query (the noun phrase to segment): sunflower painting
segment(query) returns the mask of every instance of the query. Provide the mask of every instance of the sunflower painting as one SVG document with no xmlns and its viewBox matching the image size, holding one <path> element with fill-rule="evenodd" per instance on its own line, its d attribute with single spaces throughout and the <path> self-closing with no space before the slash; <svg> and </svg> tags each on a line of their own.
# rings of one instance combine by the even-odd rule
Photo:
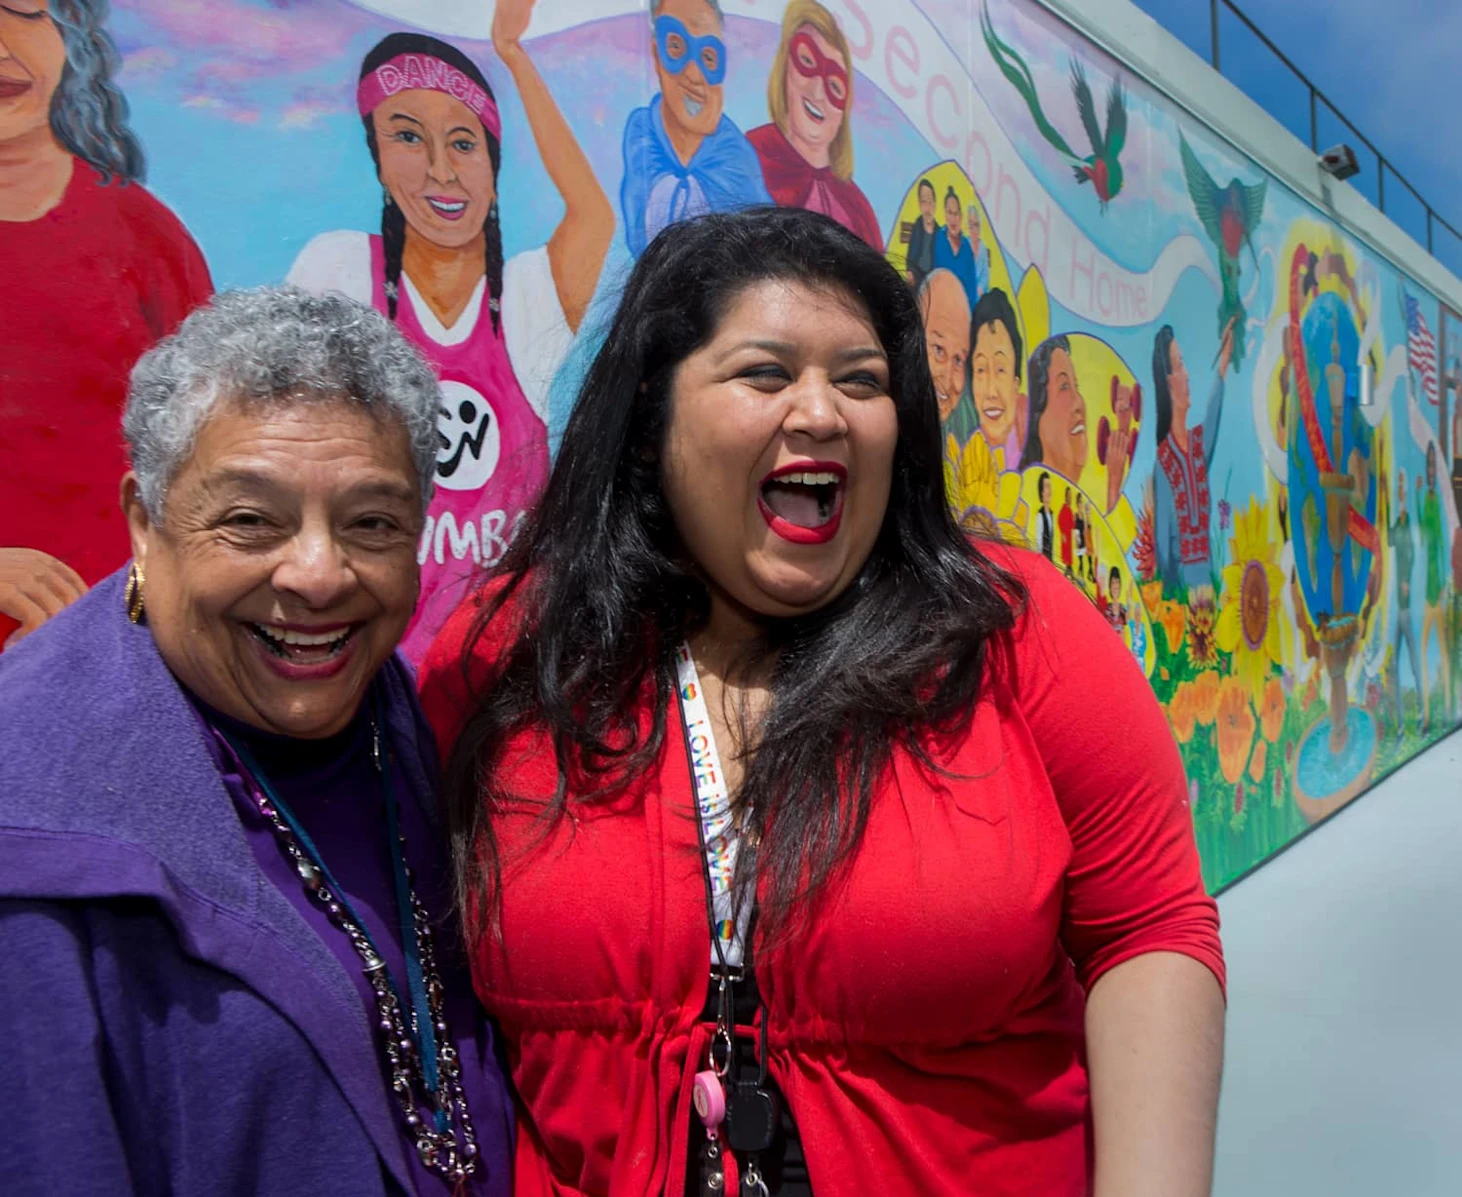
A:
<svg viewBox="0 0 1462 1197">
<path fill-rule="evenodd" d="M 1233 674 L 1247 686 L 1255 707 L 1262 707 L 1264 686 L 1274 668 L 1285 664 L 1286 648 L 1281 600 L 1285 579 L 1278 563 L 1278 546 L 1269 538 L 1269 507 L 1252 498 L 1247 508 L 1235 514 L 1231 562 L 1222 569 L 1222 594 L 1215 634 L 1218 648 L 1233 655 Z"/>
</svg>

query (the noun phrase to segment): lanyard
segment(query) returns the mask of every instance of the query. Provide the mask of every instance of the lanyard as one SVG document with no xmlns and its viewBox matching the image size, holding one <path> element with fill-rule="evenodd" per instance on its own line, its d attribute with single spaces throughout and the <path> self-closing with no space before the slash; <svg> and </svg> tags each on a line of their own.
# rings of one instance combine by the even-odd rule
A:
<svg viewBox="0 0 1462 1197">
<path fill-rule="evenodd" d="M 373 759 L 383 782 L 387 822 L 387 836 L 391 854 L 394 887 L 410 1001 L 411 1024 L 425 1088 L 435 1097 L 439 1083 L 435 1028 L 427 1000 L 420 946 L 413 913 L 407 867 L 403 855 L 398 810 L 389 751 L 381 753 L 380 730 L 384 725 L 384 705 L 378 692 L 373 702 Z M 260 789 L 293 833 L 300 846 L 323 876 L 335 899 L 343 906 L 374 951 L 397 1002 L 404 1007 L 400 990 L 365 920 L 356 911 L 296 815 L 283 800 L 245 745 L 220 729 L 214 729 L 227 744 L 250 779 Z"/>
<path fill-rule="evenodd" d="M 739 911 L 734 876 L 740 838 L 734 826 L 732 805 L 694 660 L 688 645 L 682 642 L 676 653 L 679 699 L 694 786 L 703 857 L 711 908 L 711 964 L 722 969 L 739 969 L 744 961 L 746 935 L 751 913 L 751 902 L 741 902 Z"/>
</svg>

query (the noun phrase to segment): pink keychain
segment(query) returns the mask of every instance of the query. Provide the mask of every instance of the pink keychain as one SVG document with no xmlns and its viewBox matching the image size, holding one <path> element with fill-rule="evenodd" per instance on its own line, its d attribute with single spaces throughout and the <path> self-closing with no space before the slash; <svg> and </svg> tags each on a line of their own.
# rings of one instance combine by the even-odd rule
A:
<svg viewBox="0 0 1462 1197">
<path fill-rule="evenodd" d="M 694 1107 L 698 1116 L 709 1133 L 714 1133 L 724 1119 L 726 1110 L 724 1090 L 718 1077 L 714 1071 L 708 1070 L 697 1073 L 694 1078 L 692 1097 Z"/>
</svg>

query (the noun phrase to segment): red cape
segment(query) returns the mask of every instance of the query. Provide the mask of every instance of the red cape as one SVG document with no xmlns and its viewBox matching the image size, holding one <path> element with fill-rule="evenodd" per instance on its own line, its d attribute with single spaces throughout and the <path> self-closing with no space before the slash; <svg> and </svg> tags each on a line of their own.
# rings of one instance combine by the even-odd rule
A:
<svg viewBox="0 0 1462 1197">
<path fill-rule="evenodd" d="M 815 168 L 804 159 L 774 124 L 767 124 L 750 131 L 747 136 L 760 161 L 767 189 L 779 206 L 806 208 L 832 217 L 882 253 L 884 247 L 877 219 L 866 196 L 853 181 L 840 179 L 828 168 Z"/>
</svg>

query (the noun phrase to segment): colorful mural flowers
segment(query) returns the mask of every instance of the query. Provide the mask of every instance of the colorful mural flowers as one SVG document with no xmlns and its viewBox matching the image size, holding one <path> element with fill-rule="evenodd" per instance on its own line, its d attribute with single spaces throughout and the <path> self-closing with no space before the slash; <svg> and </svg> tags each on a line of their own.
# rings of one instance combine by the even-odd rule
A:
<svg viewBox="0 0 1462 1197">
<path fill-rule="evenodd" d="M 1285 578 L 1277 563 L 1278 549 L 1268 536 L 1269 507 L 1252 498 L 1247 507 L 1236 514 L 1231 544 L 1233 561 L 1223 568 L 1223 590 L 1216 630 L 1217 646 L 1233 656 L 1233 671 L 1248 687 L 1256 708 L 1262 706 L 1264 686 L 1274 666 L 1283 666 L 1287 654 L 1282 618 L 1281 597 Z"/>
<path fill-rule="evenodd" d="M 1217 741 L 1220 767 L 1225 780 L 1231 784 L 1238 783 L 1247 765 L 1257 725 L 1251 706 L 1247 684 L 1236 677 L 1230 675 L 1222 681 L 1218 700 Z"/>
<path fill-rule="evenodd" d="M 1267 741 L 1274 743 L 1279 740 L 1286 712 L 1286 705 L 1282 683 L 1279 678 L 1270 678 L 1266 684 L 1258 708 L 1262 733 Z"/>
<path fill-rule="evenodd" d="M 970 530 L 997 534 L 1010 543 L 1025 544 L 1029 514 L 1022 496 L 1021 476 L 1006 468 L 1004 448 L 991 449 L 984 435 L 972 435 L 961 449 L 953 436 L 947 438 L 945 464 L 946 490 L 959 523 Z"/>
</svg>

